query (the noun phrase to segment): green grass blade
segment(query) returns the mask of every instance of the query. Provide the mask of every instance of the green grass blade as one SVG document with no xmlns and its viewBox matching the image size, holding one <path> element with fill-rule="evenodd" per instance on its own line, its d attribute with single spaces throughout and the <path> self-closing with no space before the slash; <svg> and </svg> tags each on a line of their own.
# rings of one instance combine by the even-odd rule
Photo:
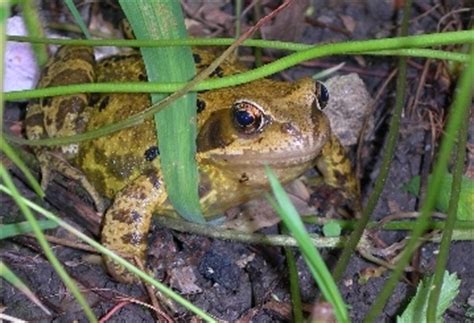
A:
<svg viewBox="0 0 474 323">
<path fill-rule="evenodd" d="M 45 195 L 40 185 L 29 169 L 23 161 L 18 156 L 10 145 L 4 140 L 3 136 L 0 136 L 0 151 L 4 153 L 20 170 L 25 176 L 27 181 L 31 187 L 40 198 L 43 198 Z"/>
<path fill-rule="evenodd" d="M 65 0 L 65 3 L 72 15 L 76 23 L 79 27 L 86 38 L 86 39 L 90 39 L 92 38 L 90 33 L 76 6 L 73 1 L 74 0 Z"/>
<path fill-rule="evenodd" d="M 0 240 L 4 239 L 18 235 L 31 232 L 33 231 L 33 227 L 29 222 L 25 221 L 25 222 L 14 223 L 10 224 L 0 224 Z M 39 220 L 38 225 L 41 230 L 52 229 L 57 227 L 57 224 L 55 222 L 48 220 Z"/>
<path fill-rule="evenodd" d="M 472 104 L 472 97 L 474 85 L 474 47 L 471 46 L 470 53 L 470 61 L 464 69 L 459 80 L 455 97 L 451 109 L 450 115 L 446 123 L 446 128 L 441 143 L 437 159 L 434 166 L 432 177 L 426 198 L 423 202 L 421 209 L 421 213 L 414 224 L 410 239 L 407 244 L 400 257 L 396 267 L 389 278 L 386 282 L 381 292 L 376 299 L 365 319 L 366 323 L 374 321 L 391 295 L 399 279 L 410 260 L 413 253 L 418 245 L 418 240 L 425 231 L 429 224 L 430 220 L 430 216 L 436 202 L 438 194 L 442 185 L 442 179 L 446 172 L 454 143 L 456 137 L 463 120 L 468 117 L 469 109 Z"/>
<path fill-rule="evenodd" d="M 266 173 L 272 188 L 276 201 L 271 198 L 269 200 L 273 207 L 282 219 L 285 225 L 296 239 L 310 271 L 313 276 L 326 300 L 332 304 L 338 322 L 348 322 L 349 320 L 347 309 L 345 304 L 329 271 L 318 251 L 313 245 L 309 236 L 297 211 L 291 202 L 288 196 L 272 171 L 266 167 Z"/>
<path fill-rule="evenodd" d="M 471 181 L 470 185 L 466 185 L 466 190 L 470 190 L 470 196 L 463 194 L 462 187 L 462 175 L 464 170 L 467 140 L 470 119 L 468 116 L 462 123 L 458 133 L 457 150 L 455 160 L 455 164 L 453 168 L 453 176 L 451 180 L 451 190 L 448 204 L 447 217 L 441 240 L 439 247 L 439 252 L 436 261 L 435 270 L 433 276 L 430 296 L 428 302 L 427 314 L 426 321 L 432 321 L 436 320 L 436 315 L 439 310 L 438 302 L 442 299 L 442 288 L 444 284 L 446 268 L 450 251 L 450 248 L 453 236 L 455 223 L 461 209 L 463 202 L 460 198 L 470 199 L 471 203 L 467 205 L 467 212 L 471 213 L 466 215 L 467 219 L 474 220 L 473 210 L 474 206 L 474 182 Z"/>
<path fill-rule="evenodd" d="M 43 310 L 47 315 L 51 315 L 51 313 L 41 302 L 36 296 L 21 279 L 17 276 L 0 260 L 0 277 L 2 278 L 16 288 L 25 295 L 35 304 Z"/>
<path fill-rule="evenodd" d="M 75 283 L 67 273 L 53 253 L 38 224 L 36 219 L 26 204 L 24 199 L 16 188 L 8 172 L 2 164 L 0 164 L 0 177 L 2 178 L 5 185 L 10 191 L 13 198 L 26 218 L 30 223 L 39 244 L 43 250 L 45 255 L 57 273 L 68 289 L 74 296 L 82 308 L 88 320 L 92 322 L 97 322 L 96 318 L 83 295 L 80 293 L 79 289 Z"/>
<path fill-rule="evenodd" d="M 69 232 L 94 248 L 99 252 L 126 268 L 131 272 L 146 282 L 154 286 L 166 296 L 175 301 L 182 306 L 191 311 L 203 319 L 208 322 L 218 322 L 204 311 L 197 307 L 163 284 L 157 281 L 141 270 L 127 261 L 106 248 L 96 241 L 92 239 L 69 224 L 62 220 L 51 212 L 24 198 L 19 196 L 19 200 L 32 210 L 42 215 L 46 218 L 53 221 Z M 0 184 L 0 191 L 13 196 L 13 192 L 10 188 Z"/>
<path fill-rule="evenodd" d="M 23 15 L 23 19 L 27 30 L 29 35 L 35 37 L 45 37 L 44 32 L 42 26 L 38 8 L 38 4 L 36 1 L 24 0 L 20 0 L 19 3 L 21 7 Z M 43 44 L 32 44 L 32 48 L 34 53 L 37 60 L 38 65 L 42 66 L 46 63 L 48 59 L 48 55 L 47 46 Z"/>
<path fill-rule="evenodd" d="M 290 283 L 290 291 L 292 307 L 293 316 L 292 321 L 297 323 L 304 322 L 303 315 L 303 310 L 299 285 L 298 273 L 295 256 L 291 248 L 289 247 L 284 247 L 285 255 L 287 260 L 289 281 Z M 283 225 L 281 225 L 282 229 L 282 233 L 286 235 L 288 234 L 288 229 Z"/>
<path fill-rule="evenodd" d="M 0 2 L 0 62 L 4 62 L 5 45 L 6 25 L 6 20 L 9 16 L 10 12 L 9 9 L 9 5 L 8 0 L 4 2 Z M 4 138 L 3 137 L 4 131 L 3 127 L 4 123 L 3 114 L 4 116 L 4 102 L 5 98 L 4 93 L 4 77 L 5 73 L 4 69 L 6 64 L 0 64 L 0 75 L 3 75 L 0 78 L 0 137 Z"/>
<path fill-rule="evenodd" d="M 155 115 L 155 122 L 159 140 L 160 162 L 169 198 L 180 215 L 190 221 L 204 223 L 204 219 L 201 213 L 198 195 L 198 177 L 197 164 L 195 159 L 196 145 L 196 93 L 188 93 Z M 155 39 L 164 38 L 169 39 L 186 38 L 187 34 L 181 9 L 180 3 L 173 0 L 162 0 L 158 2 L 143 0 L 128 1 L 122 0 L 120 3 L 126 14 L 132 26 L 137 39 Z M 187 47 L 169 47 L 165 48 L 141 48 L 142 54 L 146 65 L 149 81 L 172 82 L 188 81 L 196 74 L 191 49 Z M 154 103 L 162 100 L 165 96 L 161 94 L 152 94 L 152 99 Z"/>
</svg>

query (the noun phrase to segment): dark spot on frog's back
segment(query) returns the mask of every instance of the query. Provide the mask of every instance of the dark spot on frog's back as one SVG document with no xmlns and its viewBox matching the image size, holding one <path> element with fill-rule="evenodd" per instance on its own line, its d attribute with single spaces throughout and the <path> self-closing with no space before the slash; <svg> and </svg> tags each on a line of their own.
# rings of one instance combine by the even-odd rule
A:
<svg viewBox="0 0 474 323">
<path fill-rule="evenodd" d="M 145 151 L 144 155 L 146 160 L 149 161 L 153 161 L 158 155 L 159 157 L 159 148 L 156 146 L 152 146 Z"/>
<path fill-rule="evenodd" d="M 156 170 L 154 169 L 150 169 L 145 172 L 145 174 L 149 181 L 153 186 L 153 187 L 158 188 L 161 184 L 161 182 Z"/>
<path fill-rule="evenodd" d="M 108 106 L 110 98 L 109 96 L 106 96 L 102 98 L 99 104 L 99 111 L 102 111 Z"/>
<path fill-rule="evenodd" d="M 216 76 L 220 78 L 224 76 L 224 72 L 222 68 L 219 65 L 210 75 L 210 77 L 212 77 Z"/>
<path fill-rule="evenodd" d="M 96 93 L 92 93 L 90 96 L 89 100 L 89 104 L 90 106 L 94 106 L 101 98 L 100 94 Z"/>
<path fill-rule="evenodd" d="M 118 222 L 130 225 L 130 224 L 134 223 L 134 221 L 133 216 L 129 213 L 127 209 L 121 209 L 123 210 L 115 209 L 112 213 L 112 219 Z"/>
<path fill-rule="evenodd" d="M 197 113 L 201 113 L 203 110 L 204 112 L 204 110 L 206 106 L 206 102 L 204 100 L 198 99 L 197 100 Z"/>
<path fill-rule="evenodd" d="M 46 107 L 51 105 L 52 99 L 52 97 L 46 97 L 42 99 L 40 99 L 40 103 L 41 105 Z"/>
<path fill-rule="evenodd" d="M 193 53 L 193 59 L 196 64 L 202 63 L 201 62 L 202 60 L 200 55 L 195 53 Z"/>
<path fill-rule="evenodd" d="M 125 244 L 138 245 L 144 242 L 145 238 L 145 236 L 141 234 L 133 233 L 127 233 L 121 237 L 122 242 Z"/>
<path fill-rule="evenodd" d="M 131 217 L 134 223 L 140 222 L 142 218 L 142 215 L 140 213 L 136 211 L 132 211 L 131 213 Z"/>
<path fill-rule="evenodd" d="M 87 106 L 87 102 L 86 102 L 81 98 L 77 96 L 72 96 L 65 100 L 63 99 L 60 104 L 57 115 L 56 120 L 58 124 L 57 127 L 61 129 L 63 128 L 64 122 L 68 119 L 67 116 L 68 114 L 77 115 L 84 111 L 85 107 Z"/>
<path fill-rule="evenodd" d="M 28 115 L 27 119 L 25 119 L 25 124 L 27 124 L 29 128 L 30 127 L 38 126 L 38 125 L 42 127 L 43 126 L 44 118 L 44 113 L 42 112 L 38 112 L 40 113 L 36 113 Z"/>
</svg>

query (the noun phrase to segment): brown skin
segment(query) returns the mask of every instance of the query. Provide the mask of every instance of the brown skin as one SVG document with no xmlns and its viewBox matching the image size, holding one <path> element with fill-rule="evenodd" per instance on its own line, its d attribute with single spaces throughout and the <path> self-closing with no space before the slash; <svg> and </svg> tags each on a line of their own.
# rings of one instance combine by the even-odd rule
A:
<svg viewBox="0 0 474 323">
<path fill-rule="evenodd" d="M 202 210 L 208 218 L 260 195 L 269 189 L 263 166 L 269 164 L 283 184 L 298 177 L 307 170 L 316 166 L 327 184 L 341 189 L 352 205 L 357 206 L 359 197 L 358 185 L 344 150 L 336 137 L 331 134 L 329 122 L 318 107 L 321 97 L 320 86 L 309 78 L 292 83 L 263 79 L 243 85 L 200 93 L 198 97 L 198 117 L 197 160 L 201 177 L 200 194 Z M 103 244 L 129 258 L 138 257 L 144 260 L 146 252 L 146 239 L 153 213 L 169 215 L 173 213 L 162 178 L 156 146 L 157 142 L 153 121 L 149 119 L 140 125 L 89 141 L 55 150 L 36 150 L 43 172 L 43 185 L 47 185 L 49 170 L 53 167 L 69 177 L 79 180 L 100 207 L 102 195 L 115 200 L 105 214 L 102 235 Z M 149 96 L 145 94 L 114 94 L 83 95 L 60 97 L 33 102 L 29 106 L 26 122 L 28 138 L 57 137 L 94 129 L 124 119 L 150 106 Z M 137 53 L 109 57 L 95 64 L 91 51 L 84 47 L 63 47 L 44 71 L 38 87 L 56 86 L 60 78 L 63 84 L 93 82 L 145 81 L 146 77 L 143 64 Z M 231 59 L 220 66 L 213 77 L 220 77 L 244 71 L 244 67 Z M 216 55 L 207 49 L 193 53 L 198 69 L 206 67 Z M 118 279 L 127 281 L 132 278 L 120 267 L 106 260 L 110 272 Z"/>
</svg>

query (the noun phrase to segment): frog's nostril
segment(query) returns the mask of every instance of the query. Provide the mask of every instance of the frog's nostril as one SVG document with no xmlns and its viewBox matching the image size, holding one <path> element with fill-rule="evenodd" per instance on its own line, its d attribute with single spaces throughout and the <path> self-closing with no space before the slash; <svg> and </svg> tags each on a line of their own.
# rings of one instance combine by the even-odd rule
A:
<svg viewBox="0 0 474 323">
<path fill-rule="evenodd" d="M 299 133 L 299 130 L 290 122 L 286 122 L 281 125 L 281 131 L 284 133 L 292 135 L 295 135 Z"/>
</svg>

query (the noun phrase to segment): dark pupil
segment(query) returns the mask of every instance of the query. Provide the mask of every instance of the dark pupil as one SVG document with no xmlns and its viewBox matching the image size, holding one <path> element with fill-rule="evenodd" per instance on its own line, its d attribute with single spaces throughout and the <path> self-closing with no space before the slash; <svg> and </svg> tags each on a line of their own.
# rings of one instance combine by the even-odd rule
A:
<svg viewBox="0 0 474 323">
<path fill-rule="evenodd" d="M 246 111 L 242 110 L 239 110 L 235 112 L 235 117 L 237 122 L 240 126 L 245 127 L 251 125 L 254 121 L 255 119 L 253 115 Z"/>
</svg>

